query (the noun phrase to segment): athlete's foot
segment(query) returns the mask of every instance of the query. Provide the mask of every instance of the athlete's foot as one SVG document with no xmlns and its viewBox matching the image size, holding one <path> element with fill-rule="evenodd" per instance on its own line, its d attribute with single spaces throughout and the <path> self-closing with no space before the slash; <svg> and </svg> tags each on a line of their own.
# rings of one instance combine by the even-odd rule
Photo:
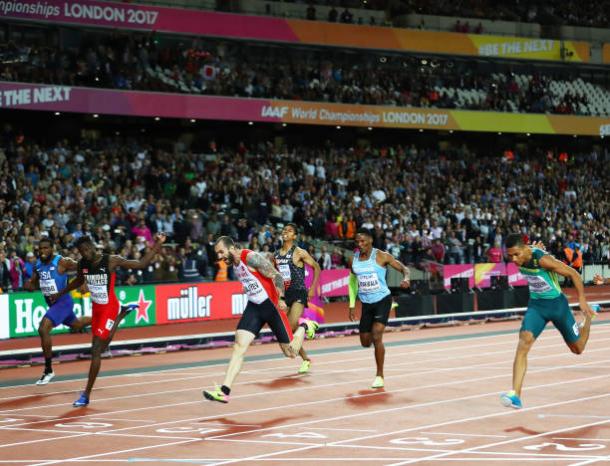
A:
<svg viewBox="0 0 610 466">
<path fill-rule="evenodd" d="M 376 389 L 383 388 L 384 386 L 384 378 L 381 376 L 376 376 L 371 386 L 371 388 Z"/>
<path fill-rule="evenodd" d="M 220 387 L 216 386 L 214 390 L 207 391 L 203 391 L 203 394 L 205 398 L 211 401 L 215 401 L 223 403 L 228 403 L 229 399 L 229 395 L 225 394 Z"/>
<path fill-rule="evenodd" d="M 520 398 L 513 389 L 512 391 L 502 393 L 500 396 L 500 400 L 503 406 L 507 407 L 511 407 L 515 409 L 522 409 L 522 402 Z"/>
<path fill-rule="evenodd" d="M 139 308 L 139 305 L 135 304 L 129 304 L 125 306 L 121 306 L 121 310 L 119 314 L 119 316 L 121 320 L 125 318 L 128 314 Z"/>
<path fill-rule="evenodd" d="M 306 360 L 308 359 L 304 360 L 303 361 L 298 371 L 299 374 L 304 374 L 309 372 L 310 370 L 311 364 L 311 360 Z"/>
<path fill-rule="evenodd" d="M 42 376 L 36 381 L 36 385 L 45 385 L 49 383 L 54 377 L 55 376 L 54 372 L 50 371 L 52 372 L 43 372 Z"/>
<path fill-rule="evenodd" d="M 316 331 L 319 329 L 319 325 L 316 321 L 306 319 L 302 319 L 300 323 L 300 325 L 304 325 L 305 331 L 305 332 L 307 339 L 313 339 L 315 336 Z"/>
<path fill-rule="evenodd" d="M 81 393 L 78 399 L 73 402 L 73 407 L 84 407 L 88 405 L 90 401 L 88 396 L 85 392 L 81 392 Z"/>
</svg>

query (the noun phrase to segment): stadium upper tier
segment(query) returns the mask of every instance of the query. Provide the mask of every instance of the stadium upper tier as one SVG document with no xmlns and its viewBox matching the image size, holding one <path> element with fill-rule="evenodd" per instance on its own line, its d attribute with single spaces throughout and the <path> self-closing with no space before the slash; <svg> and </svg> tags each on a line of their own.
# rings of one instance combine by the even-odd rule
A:
<svg viewBox="0 0 610 466">
<path fill-rule="evenodd" d="M 521 113 L 545 113 L 602 116 L 610 115 L 610 93 L 607 73 L 602 69 L 500 62 L 489 59 L 471 60 L 353 50 L 304 47 L 202 38 L 190 38 L 129 32 L 87 33 L 74 30 L 39 29 L 36 34 L 18 34 L 0 49 L 1 69 L 0 80 L 119 89 L 149 90 L 180 93 L 358 104 L 482 110 Z"/>
</svg>

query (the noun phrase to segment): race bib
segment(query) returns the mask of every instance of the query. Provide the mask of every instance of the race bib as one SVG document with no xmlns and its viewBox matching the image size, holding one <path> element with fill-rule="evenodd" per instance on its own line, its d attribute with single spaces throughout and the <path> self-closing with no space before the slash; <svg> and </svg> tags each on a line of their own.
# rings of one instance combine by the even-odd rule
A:
<svg viewBox="0 0 610 466">
<path fill-rule="evenodd" d="M 98 304 L 108 304 L 109 300 L 107 289 L 106 285 L 92 285 L 88 284 L 88 288 L 91 295 L 91 300 Z"/>
<path fill-rule="evenodd" d="M 359 292 L 364 294 L 377 292 L 381 287 L 378 277 L 376 273 L 366 273 L 364 274 L 359 274 L 358 277 Z"/>
<path fill-rule="evenodd" d="M 43 295 L 47 296 L 58 293 L 58 291 L 55 280 L 53 279 L 40 279 L 39 283 L 40 285 L 40 289 L 43 294 Z"/>
<path fill-rule="evenodd" d="M 530 291 L 537 293 L 542 293 L 551 291 L 554 289 L 548 283 L 547 281 L 540 277 L 536 275 L 525 275 L 528 282 Z"/>
<path fill-rule="evenodd" d="M 290 266 L 287 264 L 279 264 L 278 267 L 279 271 L 285 283 L 291 281 L 291 275 Z"/>
</svg>

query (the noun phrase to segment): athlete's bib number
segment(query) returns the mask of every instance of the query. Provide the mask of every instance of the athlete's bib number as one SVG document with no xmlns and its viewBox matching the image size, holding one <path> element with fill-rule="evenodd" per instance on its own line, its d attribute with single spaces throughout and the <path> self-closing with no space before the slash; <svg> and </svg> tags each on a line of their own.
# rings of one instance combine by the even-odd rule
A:
<svg viewBox="0 0 610 466">
<path fill-rule="evenodd" d="M 368 273 L 364 274 L 359 274 L 358 277 L 359 291 L 364 294 L 373 293 L 379 291 L 381 287 L 378 277 L 376 273 Z"/>
<path fill-rule="evenodd" d="M 94 285 L 88 284 L 88 288 L 91 294 L 91 300 L 98 304 L 108 304 L 109 300 L 108 296 L 107 287 L 104 285 Z"/>
<path fill-rule="evenodd" d="M 43 294 L 43 295 L 47 296 L 58 293 L 58 291 L 55 280 L 53 279 L 41 279 L 39 283 L 40 283 L 40 289 Z"/>
<path fill-rule="evenodd" d="M 284 281 L 285 282 L 290 282 L 291 280 L 291 275 L 290 266 L 287 264 L 279 264 L 278 266 L 280 274 L 281 274 Z"/>
<path fill-rule="evenodd" d="M 547 281 L 540 277 L 535 275 L 526 275 L 527 280 L 531 291 L 537 293 L 542 293 L 552 291 L 553 289 L 548 283 Z"/>
</svg>

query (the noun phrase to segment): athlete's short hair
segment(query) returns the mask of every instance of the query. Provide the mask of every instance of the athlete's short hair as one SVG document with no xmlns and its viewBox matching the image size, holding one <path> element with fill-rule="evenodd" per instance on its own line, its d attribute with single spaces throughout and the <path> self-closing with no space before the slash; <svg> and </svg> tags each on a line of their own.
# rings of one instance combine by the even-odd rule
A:
<svg viewBox="0 0 610 466">
<path fill-rule="evenodd" d="M 366 228 L 361 228 L 357 230 L 356 234 L 358 235 L 358 234 L 367 236 L 371 238 L 373 238 L 373 234 L 371 230 Z"/>
<path fill-rule="evenodd" d="M 48 237 L 44 237 L 40 239 L 38 243 L 39 247 L 42 243 L 47 243 L 51 246 L 53 245 L 53 241 L 49 238 Z"/>
<path fill-rule="evenodd" d="M 294 230 L 295 234 L 297 234 L 298 236 L 299 230 L 298 226 L 294 223 L 293 222 L 289 222 L 283 227 L 290 227 Z"/>
<path fill-rule="evenodd" d="M 215 241 L 215 246 L 221 243 L 228 248 L 233 247 L 235 246 L 235 242 L 231 237 L 227 236 L 221 236 Z"/>
<path fill-rule="evenodd" d="M 522 234 L 514 233 L 509 235 L 508 234 L 506 241 L 506 248 L 519 247 L 521 247 L 525 245 Z"/>
<path fill-rule="evenodd" d="M 89 244 L 94 245 L 94 243 L 90 236 L 84 235 L 80 237 L 73 243 L 73 247 L 79 248 L 83 245 L 85 244 Z"/>
</svg>

